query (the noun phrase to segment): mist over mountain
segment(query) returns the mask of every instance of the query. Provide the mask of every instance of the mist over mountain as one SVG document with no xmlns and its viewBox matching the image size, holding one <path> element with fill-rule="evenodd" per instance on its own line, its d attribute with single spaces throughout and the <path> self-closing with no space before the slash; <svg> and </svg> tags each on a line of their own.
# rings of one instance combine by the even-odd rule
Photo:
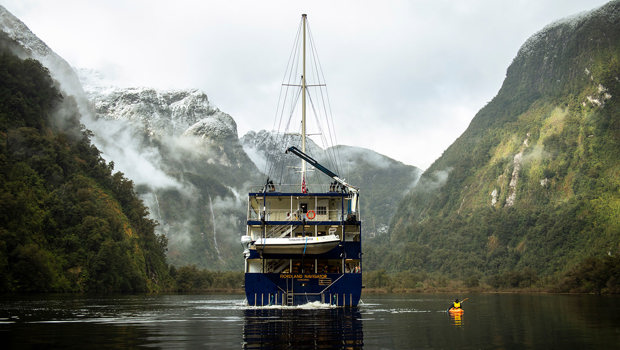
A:
<svg viewBox="0 0 620 350">
<path fill-rule="evenodd" d="M 81 77 L 86 83 L 87 92 L 94 106 L 99 131 L 117 123 L 123 126 L 112 133 L 108 130 L 106 149 L 111 159 L 129 162 L 121 166 L 136 183 L 138 192 L 151 210 L 151 216 L 160 223 L 158 229 L 169 238 L 169 261 L 176 265 L 194 264 L 212 269 L 231 269 L 240 268 L 241 261 L 236 253 L 239 235 L 244 229 L 245 210 L 244 199 L 239 196 L 251 182 L 259 182 L 253 178 L 258 172 L 239 144 L 236 125 L 232 117 L 216 108 L 210 103 L 206 94 L 197 90 L 182 90 L 160 91 L 148 88 L 115 88 L 94 86 L 92 77 L 82 72 Z"/>
<path fill-rule="evenodd" d="M 65 97 L 62 104 L 76 104 L 79 111 L 82 116 L 89 116 L 88 102 L 78 78 L 71 66 L 28 29 L 26 25 L 0 5 L 0 48 L 8 51 L 22 59 L 31 58 L 41 62 L 50 72 L 52 79 L 56 82 L 56 86 Z"/>
<path fill-rule="evenodd" d="M 390 236 L 384 243 L 384 248 L 368 253 L 367 265 L 397 271 L 426 271 L 468 281 L 472 285 L 484 282 L 494 286 L 509 287 L 530 286 L 538 282 L 549 284 L 562 282 L 579 284 L 575 271 L 588 265 L 591 272 L 601 259 L 620 255 L 620 112 L 618 98 L 620 94 L 620 1 L 613 1 L 598 9 L 550 24 L 527 40 L 507 70 L 506 78 L 496 97 L 477 113 L 466 131 L 426 170 L 417 184 L 401 203 L 391 223 Z M 614 277 L 606 276 L 594 283 L 599 292 Z M 571 282 L 562 281 L 561 276 L 573 276 Z"/>
</svg>

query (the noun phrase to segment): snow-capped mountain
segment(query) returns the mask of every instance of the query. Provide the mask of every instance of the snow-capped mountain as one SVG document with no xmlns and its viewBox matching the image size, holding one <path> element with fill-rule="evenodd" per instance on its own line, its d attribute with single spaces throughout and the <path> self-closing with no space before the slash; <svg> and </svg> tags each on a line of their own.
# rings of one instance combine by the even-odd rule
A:
<svg viewBox="0 0 620 350">
<path fill-rule="evenodd" d="M 87 92 L 94 104 L 98 118 L 126 120 L 139 127 L 148 135 L 167 136 L 193 135 L 210 140 L 237 139 L 237 131 L 236 124 L 231 116 L 223 112 L 211 105 L 206 94 L 197 90 L 180 90 L 160 91 L 150 88 L 118 88 L 103 94 L 99 93 L 95 90 Z"/>
<path fill-rule="evenodd" d="M 196 89 L 174 90 L 157 90 L 152 88 L 140 87 L 121 88 L 111 85 L 100 72 L 89 69 L 80 69 L 78 72 L 80 80 L 89 99 L 93 104 L 98 118 L 109 120 L 127 120 L 147 134 L 153 136 L 179 136 L 184 134 L 188 136 L 197 136 L 203 139 L 212 141 L 237 139 L 237 127 L 234 119 L 211 104 L 206 93 Z"/>
<path fill-rule="evenodd" d="M 81 70 L 80 75 L 95 111 L 97 121 L 94 125 L 95 133 L 106 134 L 108 141 L 115 141 L 106 147 L 110 157 L 116 162 L 126 160 L 122 167 L 129 170 L 143 199 L 151 210 L 151 214 L 161 225 L 157 228 L 169 238 L 169 257 L 171 262 L 178 265 L 191 264 L 217 269 L 233 267 L 242 260 L 235 259 L 234 250 L 245 212 L 238 194 L 245 192 L 245 187 L 258 172 L 240 145 L 235 120 L 210 103 L 206 94 L 196 89 L 180 90 L 158 90 L 150 88 L 118 88 L 105 84 L 97 72 Z M 147 171 L 139 171 L 139 165 L 145 158 L 148 162 Z M 117 124 L 123 127 L 109 127 Z"/>
<path fill-rule="evenodd" d="M 298 162 L 298 158 L 285 154 L 286 148 L 293 145 L 299 145 L 301 141 L 300 135 L 290 134 L 284 134 L 262 130 L 258 131 L 249 131 L 240 140 L 244 150 L 250 157 L 259 170 L 267 173 L 268 162 L 285 164 L 289 167 Z M 310 139 L 307 139 L 306 149 L 308 154 L 313 155 L 317 155 L 321 154 L 325 151 Z"/>
</svg>

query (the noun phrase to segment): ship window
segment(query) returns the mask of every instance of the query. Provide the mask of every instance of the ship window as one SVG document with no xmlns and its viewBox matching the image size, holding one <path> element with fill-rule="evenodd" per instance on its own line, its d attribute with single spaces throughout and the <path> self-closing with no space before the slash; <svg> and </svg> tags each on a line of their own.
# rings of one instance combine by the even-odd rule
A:
<svg viewBox="0 0 620 350">
<path fill-rule="evenodd" d="M 305 214 L 306 213 L 307 213 L 308 208 L 308 204 L 306 203 L 300 203 L 300 208 L 301 212 Z"/>
<path fill-rule="evenodd" d="M 324 206 L 317 206 L 317 215 L 326 215 L 327 213 L 327 208 Z"/>
</svg>

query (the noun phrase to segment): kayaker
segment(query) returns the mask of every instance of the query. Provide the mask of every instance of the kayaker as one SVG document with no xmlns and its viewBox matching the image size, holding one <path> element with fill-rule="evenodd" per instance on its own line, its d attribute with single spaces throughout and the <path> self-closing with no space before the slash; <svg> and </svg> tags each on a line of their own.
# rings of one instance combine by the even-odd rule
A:
<svg viewBox="0 0 620 350">
<path fill-rule="evenodd" d="M 461 301 L 460 303 L 457 297 L 453 303 L 453 308 L 456 309 L 461 309 Z"/>
</svg>

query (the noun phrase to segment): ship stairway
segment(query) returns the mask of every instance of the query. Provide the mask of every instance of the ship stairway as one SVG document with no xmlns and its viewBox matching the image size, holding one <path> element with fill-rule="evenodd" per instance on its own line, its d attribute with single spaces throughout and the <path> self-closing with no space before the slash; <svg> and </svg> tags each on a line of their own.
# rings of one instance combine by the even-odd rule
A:
<svg viewBox="0 0 620 350">
<path fill-rule="evenodd" d="M 293 218 L 297 218 L 298 216 L 299 210 L 295 210 L 289 217 L 288 224 L 286 225 L 280 225 L 276 226 L 269 230 L 269 231 L 266 236 L 269 237 L 275 237 L 284 238 L 284 237 L 289 235 L 294 231 L 295 227 L 294 225 L 289 224 L 293 222 Z"/>
<path fill-rule="evenodd" d="M 280 230 L 280 232 L 278 232 L 279 236 L 279 238 L 284 238 L 285 236 L 289 236 L 291 233 L 295 228 L 295 227 L 291 225 L 287 225 L 285 226 L 281 226 L 285 229 L 284 230 Z"/>
<path fill-rule="evenodd" d="M 267 264 L 265 272 L 270 273 L 281 273 L 285 268 L 290 266 L 290 261 L 287 259 L 281 259 L 279 260 L 273 261 L 268 264 Z"/>
<path fill-rule="evenodd" d="M 269 238 L 274 237 L 284 238 L 286 236 L 291 234 L 291 233 L 295 228 L 294 226 L 290 225 L 278 225 L 269 230 L 265 236 Z"/>
<path fill-rule="evenodd" d="M 293 280 L 291 279 L 287 279 L 286 282 L 286 289 L 287 287 L 286 296 L 286 305 L 289 306 L 293 306 L 294 304 L 294 297 L 293 284 Z"/>
</svg>

